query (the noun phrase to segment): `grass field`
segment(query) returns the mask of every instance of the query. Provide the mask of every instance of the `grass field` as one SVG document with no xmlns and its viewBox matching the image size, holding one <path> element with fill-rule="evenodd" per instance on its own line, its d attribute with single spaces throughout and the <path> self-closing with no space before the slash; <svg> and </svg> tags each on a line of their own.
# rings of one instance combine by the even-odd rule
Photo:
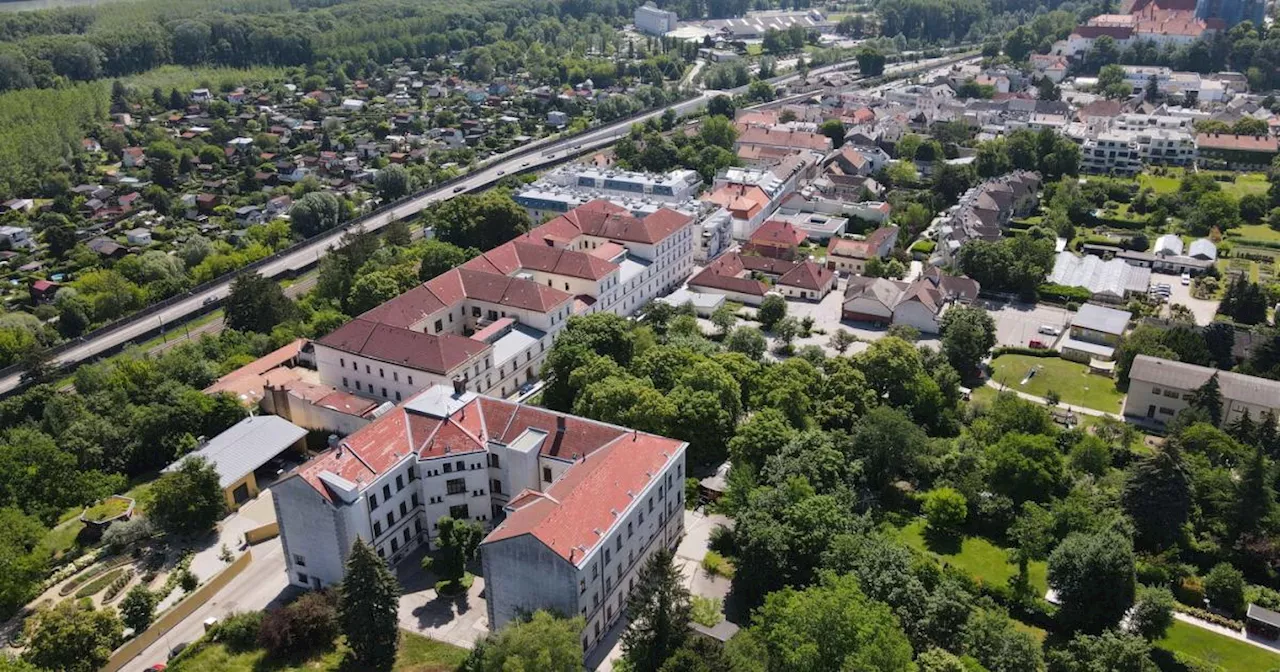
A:
<svg viewBox="0 0 1280 672">
<path fill-rule="evenodd" d="M 282 79 L 287 71 L 283 68 L 259 67 L 240 69 L 234 68 L 200 67 L 193 68 L 173 65 L 154 69 L 125 79 L 126 83 L 149 94 L 153 88 L 159 88 L 166 96 L 173 88 L 187 94 L 192 88 L 209 88 L 215 95 L 222 90 L 237 86 L 244 86 L 251 83 L 266 82 Z"/>
<path fill-rule="evenodd" d="M 1251 225 L 1244 225 L 1227 230 L 1228 239 L 1238 238 L 1256 240 L 1280 242 L 1280 232 L 1277 231 L 1264 224 L 1255 224 Z"/>
<path fill-rule="evenodd" d="M 1119 412 L 1124 395 L 1116 389 L 1112 379 L 1089 373 L 1086 365 L 1057 358 L 1010 354 L 997 357 L 992 363 L 994 380 L 1004 384 L 1011 389 L 1042 397 L 1051 390 L 1059 394 L 1062 402 L 1109 412 Z M 1025 385 L 1019 384 L 1032 367 L 1041 367 L 1036 375 Z"/>
<path fill-rule="evenodd" d="M 1017 565 L 1010 562 L 1006 550 L 981 537 L 966 537 L 958 542 L 933 540 L 926 532 L 924 519 L 919 519 L 900 529 L 899 535 L 903 542 L 914 548 L 936 555 L 941 561 L 959 568 L 976 579 L 989 584 L 1004 585 L 1017 574 Z M 1046 563 L 1034 560 L 1029 566 L 1031 583 L 1041 595 L 1047 590 Z"/>
<path fill-rule="evenodd" d="M 256 650 L 242 653 L 232 653 L 220 644 L 210 644 L 196 652 L 182 657 L 168 668 L 172 672 L 201 672 L 212 670 L 223 672 L 335 672 L 339 670 L 346 650 L 343 646 L 305 661 L 288 663 L 267 660 L 264 650 Z M 467 650 L 403 631 L 397 661 L 394 668 L 395 672 L 454 672 L 467 657 Z"/>
<path fill-rule="evenodd" d="M 1280 656 L 1250 644 L 1232 639 L 1223 635 L 1176 620 L 1164 638 L 1156 642 L 1156 646 L 1170 651 L 1177 652 L 1220 666 L 1228 672 L 1262 672 L 1280 667 Z"/>
</svg>

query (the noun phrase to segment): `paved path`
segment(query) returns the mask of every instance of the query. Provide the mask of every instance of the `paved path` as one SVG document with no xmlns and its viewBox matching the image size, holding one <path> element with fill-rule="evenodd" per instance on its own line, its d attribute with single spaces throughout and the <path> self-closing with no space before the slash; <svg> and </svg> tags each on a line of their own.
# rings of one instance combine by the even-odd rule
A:
<svg viewBox="0 0 1280 672">
<path fill-rule="evenodd" d="M 1179 621 L 1229 637 L 1247 643 L 1275 654 L 1280 654 L 1280 645 L 1274 641 L 1268 642 L 1253 638 L 1245 632 L 1231 629 L 1181 612 L 1173 612 L 1174 617 Z"/>
<path fill-rule="evenodd" d="M 987 385 L 999 391 L 1005 391 L 1015 394 L 1023 399 L 1041 404 L 1090 416 L 1110 418 L 1121 421 L 1126 421 L 1122 415 L 1082 406 L 1077 406 L 1059 402 L 1056 406 L 1050 404 L 1048 400 L 1042 397 L 1023 392 L 998 382 L 988 381 Z"/>
</svg>

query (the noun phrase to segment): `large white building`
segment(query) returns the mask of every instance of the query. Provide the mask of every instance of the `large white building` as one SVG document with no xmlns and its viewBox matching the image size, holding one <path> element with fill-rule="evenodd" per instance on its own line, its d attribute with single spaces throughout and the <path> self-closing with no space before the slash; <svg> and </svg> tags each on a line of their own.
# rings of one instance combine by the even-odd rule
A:
<svg viewBox="0 0 1280 672">
<path fill-rule="evenodd" d="M 630 316 L 647 302 L 678 287 L 693 269 L 693 217 L 663 208 L 640 220 L 608 202 L 595 201 L 564 214 L 361 315 L 315 342 L 315 357 L 321 383 L 371 399 L 398 402 L 427 387 L 461 380 L 468 390 L 506 397 L 535 379 L 553 339 L 570 316 L 603 311 Z"/>
<path fill-rule="evenodd" d="M 665 207 L 692 214 L 699 210 L 694 197 L 702 181 L 696 170 L 677 169 L 662 174 L 606 169 L 576 165 L 553 170 L 515 194 L 512 199 L 527 210 L 534 221 L 561 215 L 593 200 L 606 200 L 625 209 L 635 216 L 643 217 Z"/>
<path fill-rule="evenodd" d="M 1255 422 L 1268 413 L 1280 413 L 1280 381 L 1226 371 L 1139 354 L 1134 360 L 1130 370 L 1130 383 L 1123 410 L 1123 415 L 1161 424 L 1167 423 L 1188 406 L 1193 392 L 1216 376 L 1223 402 L 1222 421 L 1224 425 L 1237 422 L 1247 411 Z"/>
<path fill-rule="evenodd" d="M 636 8 L 634 15 L 634 23 L 637 30 L 650 34 L 661 35 L 676 30 L 678 26 L 678 18 L 675 12 L 659 9 L 651 1 Z"/>
<path fill-rule="evenodd" d="M 373 545 L 380 556 L 395 564 L 435 537 L 437 521 L 444 516 L 475 522 L 492 530 L 481 546 L 489 622 L 494 629 L 539 608 L 586 618 L 582 647 L 590 651 L 620 615 L 643 562 L 657 549 L 674 547 L 682 533 L 685 442 L 476 394 L 457 386 L 430 387 L 307 463 L 272 487 L 290 584 L 312 588 L 328 587 L 342 580 L 345 562 L 357 538 Z"/>
</svg>

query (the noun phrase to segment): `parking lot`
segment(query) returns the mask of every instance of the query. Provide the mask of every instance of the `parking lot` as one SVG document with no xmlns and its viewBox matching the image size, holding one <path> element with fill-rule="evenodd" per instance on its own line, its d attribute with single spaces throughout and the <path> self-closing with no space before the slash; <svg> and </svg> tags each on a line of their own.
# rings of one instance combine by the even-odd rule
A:
<svg viewBox="0 0 1280 672">
<path fill-rule="evenodd" d="M 1153 285 L 1160 283 L 1170 285 L 1170 304 L 1182 304 L 1191 310 L 1195 317 L 1196 325 L 1207 325 L 1211 323 L 1218 309 L 1219 301 L 1196 299 L 1191 296 L 1191 286 L 1183 285 L 1179 276 L 1165 274 L 1153 273 L 1150 280 Z"/>
<path fill-rule="evenodd" d="M 1043 334 L 1038 331 L 1043 326 L 1053 327 L 1064 333 L 1068 330 L 1072 314 L 1064 308 L 1046 305 L 1014 302 L 1005 302 L 978 300 L 977 305 L 987 310 L 995 322 L 997 343 L 1002 346 L 1028 347 L 1032 340 L 1037 340 L 1050 347 L 1058 340 L 1057 336 Z"/>
</svg>

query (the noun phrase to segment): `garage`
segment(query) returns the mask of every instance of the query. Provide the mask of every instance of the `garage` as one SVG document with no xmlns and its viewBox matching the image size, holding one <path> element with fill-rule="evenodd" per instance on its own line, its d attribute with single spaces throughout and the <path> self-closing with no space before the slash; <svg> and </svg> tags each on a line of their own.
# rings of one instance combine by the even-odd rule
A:
<svg viewBox="0 0 1280 672">
<path fill-rule="evenodd" d="M 234 511 L 260 493 L 260 481 L 268 484 L 290 463 L 306 458 L 305 441 L 308 431 L 277 416 L 265 415 L 245 418 L 235 425 L 204 443 L 197 449 L 165 469 L 166 473 L 175 470 L 185 460 L 197 455 L 207 459 L 217 471 L 228 509 Z"/>
</svg>

